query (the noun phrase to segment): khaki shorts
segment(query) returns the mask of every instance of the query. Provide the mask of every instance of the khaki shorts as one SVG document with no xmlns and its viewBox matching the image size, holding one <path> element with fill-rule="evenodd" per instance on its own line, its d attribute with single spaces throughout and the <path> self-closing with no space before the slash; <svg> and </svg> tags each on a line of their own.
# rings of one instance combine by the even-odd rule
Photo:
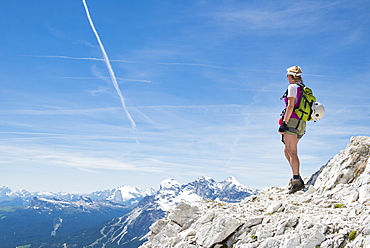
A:
<svg viewBox="0 0 370 248">
<path fill-rule="evenodd" d="M 306 122 L 302 120 L 298 120 L 293 118 L 290 118 L 288 123 L 287 124 L 287 128 L 285 132 L 285 134 L 293 135 L 297 135 L 298 139 L 302 138 L 305 133 L 306 127 Z"/>
</svg>

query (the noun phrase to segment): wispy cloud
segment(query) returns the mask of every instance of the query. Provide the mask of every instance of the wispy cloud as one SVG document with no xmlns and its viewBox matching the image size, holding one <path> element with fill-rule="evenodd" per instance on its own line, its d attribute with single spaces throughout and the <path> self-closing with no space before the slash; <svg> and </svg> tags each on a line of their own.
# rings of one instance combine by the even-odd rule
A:
<svg viewBox="0 0 370 248">
<path fill-rule="evenodd" d="M 219 66 L 208 64 L 189 63 L 182 63 L 178 62 L 176 63 L 172 62 L 174 63 L 164 62 L 159 62 L 161 63 L 156 63 L 159 64 L 164 65 L 181 66 L 188 66 L 205 67 L 211 68 L 224 69 L 230 69 L 226 67 Z"/>
<path fill-rule="evenodd" d="M 127 78 L 123 78 L 117 77 L 118 82 L 119 81 L 128 82 L 148 83 L 149 84 L 156 84 L 155 82 L 148 80 L 135 79 Z M 58 77 L 61 78 L 69 79 L 82 80 L 92 80 L 97 78 L 95 77 L 69 77 L 65 76 L 67 77 Z M 100 78 L 104 81 L 110 80 L 109 79 L 109 77 L 105 77 L 103 76 Z"/>
<path fill-rule="evenodd" d="M 237 8 L 230 6 L 227 8 L 222 8 L 222 10 L 210 12 L 209 15 L 217 20 L 218 24 L 226 30 L 238 32 L 256 31 L 260 30 L 266 33 L 285 30 L 287 34 L 291 33 L 292 34 L 314 32 L 322 31 L 328 25 L 322 25 L 324 15 L 322 15 L 323 12 L 328 11 L 338 4 L 338 2 L 334 2 L 326 4 L 318 3 L 309 3 L 305 1 L 290 1 L 282 3 L 263 1 L 260 6 L 252 6 L 248 4 L 242 5 L 238 5 Z"/>
<path fill-rule="evenodd" d="M 59 55 L 20 55 L 18 56 L 30 57 L 47 58 L 65 59 L 78 60 L 87 60 L 96 61 L 100 61 L 104 62 L 105 60 L 101 58 L 91 57 L 78 57 Z M 109 60 L 113 62 L 128 63 L 139 63 L 134 61 L 119 60 Z"/>
<path fill-rule="evenodd" d="M 229 69 L 231 68 L 216 65 L 208 64 L 192 63 L 178 62 L 152 62 L 152 64 L 162 65 L 177 66 L 185 66 L 200 67 L 204 67 L 220 69 Z M 49 58 L 62 59 L 79 60 L 83 60 L 100 61 L 104 62 L 105 60 L 101 58 L 91 57 L 77 57 L 61 55 L 19 55 L 21 56 L 28 57 Z M 146 64 L 150 62 L 138 61 L 134 61 L 115 59 L 110 59 L 110 62 L 124 63 L 139 64 Z M 125 79 L 117 77 L 117 79 L 124 80 L 133 80 L 135 79 Z M 147 80 L 135 80 L 137 81 L 143 81 L 145 82 Z"/>
<path fill-rule="evenodd" d="M 20 110 L 22 109 L 14 110 L 0 110 L 1 113 L 11 115 L 88 115 L 97 114 L 109 111 L 116 111 L 120 108 L 114 107 L 110 107 L 112 108 L 105 108 L 85 109 L 50 109 L 38 110 L 28 109 Z"/>
<path fill-rule="evenodd" d="M 52 164 L 55 166 L 67 166 L 86 169 L 107 169 L 116 170 L 139 171 L 157 171 L 159 168 L 150 168 L 127 163 L 114 158 L 92 156 L 92 154 L 82 153 L 68 149 L 65 150 L 61 149 L 52 149 L 44 147 L 26 148 L 10 146 L 1 146 L 0 148 L 4 156 L 5 160 L 12 161 L 13 163 L 18 164 L 25 160 L 32 161 L 33 164 Z"/>
</svg>

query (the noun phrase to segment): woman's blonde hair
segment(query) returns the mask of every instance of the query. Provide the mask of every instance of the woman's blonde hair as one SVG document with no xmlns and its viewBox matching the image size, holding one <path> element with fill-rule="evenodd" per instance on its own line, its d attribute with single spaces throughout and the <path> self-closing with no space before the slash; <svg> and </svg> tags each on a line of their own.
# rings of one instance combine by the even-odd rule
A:
<svg viewBox="0 0 370 248">
<path fill-rule="evenodd" d="M 301 73 L 302 75 L 302 71 L 300 67 L 298 66 L 294 66 L 287 68 L 287 73 L 286 75 L 292 76 L 293 80 L 297 81 L 301 81 L 302 80 Z"/>
<path fill-rule="evenodd" d="M 294 75 L 290 75 L 293 79 L 295 81 L 302 81 L 302 77 L 300 76 Z"/>
</svg>

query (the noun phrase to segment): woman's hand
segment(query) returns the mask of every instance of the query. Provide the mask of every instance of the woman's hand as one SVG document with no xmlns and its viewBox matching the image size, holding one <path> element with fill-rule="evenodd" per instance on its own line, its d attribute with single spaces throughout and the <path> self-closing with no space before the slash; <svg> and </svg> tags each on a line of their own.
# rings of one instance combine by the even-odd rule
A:
<svg viewBox="0 0 370 248">
<path fill-rule="evenodd" d="M 280 134 L 284 134 L 287 128 L 287 125 L 285 121 L 283 121 L 282 126 L 281 124 L 278 130 L 278 131 Z"/>
</svg>

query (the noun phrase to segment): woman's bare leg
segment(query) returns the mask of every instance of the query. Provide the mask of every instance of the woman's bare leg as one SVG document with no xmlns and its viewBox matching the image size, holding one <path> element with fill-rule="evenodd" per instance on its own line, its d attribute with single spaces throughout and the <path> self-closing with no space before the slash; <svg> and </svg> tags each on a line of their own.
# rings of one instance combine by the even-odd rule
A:
<svg viewBox="0 0 370 248">
<path fill-rule="evenodd" d="M 300 161 L 298 155 L 298 144 L 299 140 L 296 135 L 284 134 L 285 149 L 284 150 L 285 157 L 286 157 L 291 167 L 293 175 L 300 175 Z"/>
</svg>

